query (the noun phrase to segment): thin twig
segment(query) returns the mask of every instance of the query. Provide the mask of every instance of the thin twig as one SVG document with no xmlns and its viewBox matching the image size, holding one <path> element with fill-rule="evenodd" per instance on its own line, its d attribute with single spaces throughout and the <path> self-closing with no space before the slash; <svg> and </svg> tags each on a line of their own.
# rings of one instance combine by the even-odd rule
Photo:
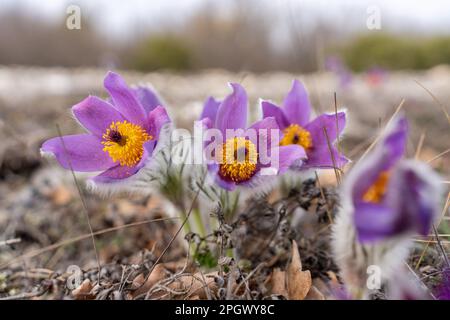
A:
<svg viewBox="0 0 450 320">
<path fill-rule="evenodd" d="M 447 119 L 447 120 L 450 124 L 450 117 L 447 111 L 447 110 L 446 106 L 441 103 L 433 93 L 418 81 L 416 80 L 414 80 L 417 84 L 427 92 L 441 109 L 445 115 Z"/>
<path fill-rule="evenodd" d="M 338 169 L 339 169 L 336 164 L 336 160 L 334 156 L 332 147 L 331 142 L 328 135 L 326 127 L 323 127 L 323 129 L 327 142 L 328 147 L 333 165 L 334 173 L 335 171 L 336 180 L 339 187 L 340 183 L 340 175 Z"/>
<path fill-rule="evenodd" d="M 95 241 L 95 238 L 91 224 L 87 205 L 84 198 L 82 191 L 75 174 L 73 168 L 72 163 L 63 138 L 60 127 L 57 123 L 56 128 L 63 147 L 64 152 L 66 156 L 69 167 L 81 201 L 83 207 L 83 211 L 88 224 L 92 239 L 93 246 L 97 263 L 98 271 L 98 282 L 100 285 L 100 277 L 101 267 L 98 253 Z"/>
<path fill-rule="evenodd" d="M 361 161 L 373 148 L 379 141 L 383 136 L 383 134 L 385 130 L 390 124 L 395 117 L 400 111 L 402 109 L 405 102 L 405 99 L 402 99 L 395 111 L 389 120 L 384 128 L 372 143 L 366 150 L 363 154 L 358 161 Z"/>
</svg>

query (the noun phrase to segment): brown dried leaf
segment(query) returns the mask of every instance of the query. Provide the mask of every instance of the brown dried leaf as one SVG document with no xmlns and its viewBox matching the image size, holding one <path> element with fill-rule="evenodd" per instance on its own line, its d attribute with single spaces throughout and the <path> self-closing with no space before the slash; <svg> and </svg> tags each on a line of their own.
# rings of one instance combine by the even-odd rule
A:
<svg viewBox="0 0 450 320">
<path fill-rule="evenodd" d="M 208 289 L 212 296 L 217 292 L 218 286 L 214 278 L 218 276 L 217 272 L 207 274 L 203 275 L 203 277 L 201 273 L 196 273 L 192 275 L 188 275 L 177 278 L 177 280 L 167 286 L 171 289 L 180 292 L 185 291 L 185 297 L 197 296 L 201 299 L 206 299 L 208 295 L 206 294 Z M 204 276 L 204 281 L 202 280 Z"/>
<path fill-rule="evenodd" d="M 149 291 L 156 283 L 165 277 L 165 269 L 163 265 L 161 264 L 157 264 L 150 275 L 146 281 L 144 275 L 140 274 L 133 280 L 132 285 L 132 289 L 136 289 L 134 290 L 136 291 L 132 292 L 131 297 L 134 298 L 144 293 Z"/>
<path fill-rule="evenodd" d="M 94 299 L 95 297 L 91 292 L 91 291 L 93 287 L 89 279 L 85 279 L 80 286 L 75 289 L 71 292 L 73 296 L 76 300 L 87 300 Z"/>
<path fill-rule="evenodd" d="M 301 259 L 299 254 L 298 249 L 297 243 L 293 240 L 292 245 L 292 259 L 287 269 L 286 276 L 286 282 L 289 298 L 289 299 L 294 300 L 303 300 L 308 293 L 312 285 L 312 280 L 311 276 L 310 271 L 302 271 Z"/>
<path fill-rule="evenodd" d="M 305 300 L 325 300 L 325 296 L 314 286 L 311 286 L 311 287 L 306 297 L 305 296 Z"/>
<path fill-rule="evenodd" d="M 270 280 L 272 291 L 271 289 L 272 294 L 281 295 L 282 295 L 287 298 L 288 298 L 288 293 L 286 287 L 286 272 L 278 268 L 275 268 L 272 273 Z"/>
</svg>

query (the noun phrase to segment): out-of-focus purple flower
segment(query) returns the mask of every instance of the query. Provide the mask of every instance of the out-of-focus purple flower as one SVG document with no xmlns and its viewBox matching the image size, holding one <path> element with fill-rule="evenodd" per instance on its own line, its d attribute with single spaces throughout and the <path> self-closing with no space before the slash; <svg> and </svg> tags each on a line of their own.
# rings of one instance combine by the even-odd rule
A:
<svg viewBox="0 0 450 320">
<path fill-rule="evenodd" d="M 133 176 L 145 165 L 147 160 L 152 157 L 154 151 L 158 144 L 161 128 L 170 121 L 168 114 L 155 93 L 146 87 L 129 88 L 123 79 L 117 73 L 109 72 L 105 77 L 104 86 L 110 95 L 110 100 L 106 101 L 94 96 L 90 96 L 71 108 L 75 117 L 88 133 L 51 138 L 43 144 L 41 150 L 44 154 L 54 155 L 62 167 L 76 171 L 85 172 L 104 171 L 93 179 L 94 182 L 101 183 L 115 182 Z"/>
<path fill-rule="evenodd" d="M 223 139 L 216 150 L 213 159 L 209 159 L 208 170 L 218 185 L 223 188 L 230 191 L 239 186 L 253 187 L 259 184 L 264 180 L 264 176 L 261 172 L 263 168 L 269 168 L 271 164 L 262 163 L 260 158 L 262 146 L 272 154 L 278 153 L 279 163 L 277 174 L 282 174 L 290 167 L 293 162 L 306 157 L 304 149 L 296 145 L 279 147 L 279 140 L 269 138 L 270 130 L 280 130 L 274 117 L 268 117 L 255 123 L 247 129 L 247 107 L 248 101 L 246 92 L 242 86 L 231 82 L 232 93 L 220 103 L 213 98 L 209 98 L 205 104 L 201 119 L 208 129 L 214 128 L 220 131 Z M 247 132 L 251 129 L 256 133 L 256 137 Z M 259 138 L 266 135 L 265 143 Z M 228 130 L 235 130 L 231 137 Z"/>
<path fill-rule="evenodd" d="M 353 78 L 351 71 L 347 68 L 339 57 L 335 56 L 331 56 L 326 59 L 325 63 L 325 67 L 328 71 L 332 72 L 337 76 L 339 80 L 339 84 L 341 88 L 345 88 L 349 86 L 352 82 Z"/>
<path fill-rule="evenodd" d="M 338 152 L 336 148 L 333 144 L 344 129 L 346 124 L 346 113 L 341 111 L 336 114 L 323 114 L 310 121 L 311 107 L 307 92 L 302 84 L 298 80 L 294 80 L 292 87 L 290 91 L 285 98 L 281 108 L 274 104 L 268 101 L 262 101 L 261 104 L 264 118 L 269 117 L 274 117 L 283 133 L 280 145 L 284 146 L 291 145 L 301 145 L 305 150 L 307 155 L 307 159 L 302 166 L 303 169 L 316 168 L 332 168 L 335 166 L 339 168 L 347 163 L 348 159 Z"/>
<path fill-rule="evenodd" d="M 343 193 L 344 201 L 350 201 L 352 208 L 355 227 L 359 241 L 364 243 L 371 242 L 405 234 L 417 233 L 427 235 L 438 210 L 439 198 L 439 179 L 429 167 L 422 163 L 411 160 L 401 159 L 405 152 L 407 136 L 407 120 L 403 117 L 394 118 L 392 125 L 388 128 L 384 138 L 368 156 L 356 164 L 347 176 L 343 186 Z"/>
</svg>

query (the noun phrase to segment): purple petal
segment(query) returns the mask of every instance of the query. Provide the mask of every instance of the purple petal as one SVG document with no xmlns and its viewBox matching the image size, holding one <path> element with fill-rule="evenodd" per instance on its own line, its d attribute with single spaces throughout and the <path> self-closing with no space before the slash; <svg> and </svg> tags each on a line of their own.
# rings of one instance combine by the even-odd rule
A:
<svg viewBox="0 0 450 320">
<path fill-rule="evenodd" d="M 386 203 L 390 205 L 395 213 L 396 221 L 395 228 L 398 233 L 410 231 L 426 236 L 429 232 L 432 224 L 439 211 L 439 199 L 440 195 L 439 180 L 437 176 L 429 167 L 424 164 L 413 161 L 401 161 L 397 167 L 391 178 L 388 190 Z"/>
<path fill-rule="evenodd" d="M 219 169 L 219 164 L 215 163 L 209 163 L 207 166 L 208 171 L 214 180 L 214 182 L 222 188 L 229 191 L 233 191 L 236 187 L 236 185 L 234 182 L 230 181 L 223 180 L 218 173 Z"/>
<path fill-rule="evenodd" d="M 284 113 L 289 122 L 303 126 L 309 121 L 311 110 L 311 106 L 309 100 L 308 95 L 302 83 L 298 80 L 294 80 L 291 90 L 287 95 L 284 100 L 283 105 Z"/>
<path fill-rule="evenodd" d="M 42 146 L 41 150 L 45 153 L 50 153 L 54 154 L 57 160 L 63 168 L 68 169 L 72 168 L 75 171 L 85 172 L 100 171 L 110 168 L 115 165 L 113 161 L 106 152 L 102 151 L 103 147 L 99 138 L 90 134 L 81 134 L 79 135 L 69 135 L 61 137 L 56 137 L 46 141 Z M 64 144 L 61 142 L 63 138 Z"/>
<path fill-rule="evenodd" d="M 226 97 L 219 107 L 217 113 L 216 119 L 216 123 L 215 127 L 221 130 L 222 134 L 226 135 L 226 129 L 245 129 L 247 122 L 247 95 L 244 89 L 241 85 L 234 83 L 230 83 L 233 91 L 230 95 Z"/>
<path fill-rule="evenodd" d="M 279 140 L 281 133 L 279 132 L 279 128 L 277 122 L 274 117 L 268 117 L 256 122 L 249 127 L 246 132 L 250 129 L 256 131 L 256 141 L 253 141 L 253 139 L 250 139 L 258 148 L 261 147 L 261 143 L 266 143 L 265 146 L 268 150 L 270 149 L 272 144 L 277 145 L 279 144 Z M 278 139 L 274 136 L 272 136 L 271 130 L 278 130 Z M 248 135 L 249 139 L 252 135 Z"/>
<path fill-rule="evenodd" d="M 341 168 L 349 161 L 343 154 L 339 152 L 335 146 L 331 146 L 331 151 L 328 145 L 319 145 L 321 146 L 316 146 L 309 150 L 307 150 L 307 156 L 308 158 L 302 166 L 302 169 L 321 168 Z"/>
<path fill-rule="evenodd" d="M 102 137 L 102 136 L 113 122 L 124 120 L 123 116 L 109 103 L 95 96 L 90 96 L 71 108 L 74 115 L 84 128 L 85 128 L 93 134 Z"/>
<path fill-rule="evenodd" d="M 121 76 L 117 74 L 109 71 L 104 81 L 104 85 L 106 89 L 109 93 L 112 99 L 114 107 L 126 118 L 131 122 L 142 126 L 144 124 L 146 117 L 145 111 L 143 107 L 131 89 L 127 85 Z"/>
<path fill-rule="evenodd" d="M 278 173 L 281 174 L 285 172 L 290 168 L 293 163 L 299 161 L 297 160 L 302 160 L 306 159 L 306 155 L 305 150 L 301 147 L 297 145 L 287 145 L 289 146 L 284 146 L 278 147 L 279 153 L 279 164 Z"/>
<path fill-rule="evenodd" d="M 396 233 L 395 220 L 396 218 L 394 213 L 391 208 L 381 204 L 374 204 L 361 202 L 355 206 L 355 210 L 354 219 L 359 241 L 365 243 L 380 240 L 393 235 Z"/>
<path fill-rule="evenodd" d="M 345 127 L 346 123 L 346 117 L 345 112 L 337 112 L 337 122 L 336 119 L 336 114 L 323 114 L 319 116 L 312 121 L 305 125 L 305 129 L 311 133 L 312 143 L 313 141 L 313 147 L 319 145 L 328 144 L 328 142 L 332 143 L 337 139 L 338 133 L 341 134 Z M 326 130 L 326 134 L 325 136 L 324 127 Z M 329 140 L 327 142 L 327 135 Z"/>
<path fill-rule="evenodd" d="M 143 156 L 139 163 L 135 166 L 131 167 L 127 166 L 123 166 L 117 165 L 107 170 L 93 178 L 93 181 L 97 183 L 111 183 L 120 181 L 120 180 L 128 178 L 134 175 L 142 168 L 143 168 L 149 155 L 145 147 Z"/>
<path fill-rule="evenodd" d="M 159 138 L 160 132 L 162 127 L 166 124 L 170 122 L 171 122 L 170 118 L 167 113 L 166 109 L 164 107 L 158 106 L 152 111 L 148 114 L 148 117 L 146 126 L 148 133 L 152 136 L 153 140 L 158 140 Z"/>
<path fill-rule="evenodd" d="M 274 104 L 270 102 L 266 101 L 262 101 L 261 103 L 263 114 L 263 118 L 270 117 L 274 117 L 276 120 L 280 129 L 284 130 L 283 129 L 289 126 L 289 122 L 284 113 L 283 110 Z"/>
<path fill-rule="evenodd" d="M 353 167 L 348 180 L 352 180 L 352 193 L 353 201 L 360 201 L 365 192 L 369 189 L 378 178 L 381 173 L 390 169 L 398 162 L 405 152 L 407 135 L 407 123 L 405 118 L 401 117 L 402 118 L 396 118 L 393 123 L 388 129 L 383 139 L 367 157 L 360 161 Z"/>
<path fill-rule="evenodd" d="M 218 109 L 220 105 L 220 101 L 216 101 L 214 97 L 210 97 L 205 101 L 204 105 L 203 110 L 199 119 L 202 120 L 206 118 L 210 119 L 213 123 L 216 121 L 216 117 Z"/>
<path fill-rule="evenodd" d="M 158 106 L 163 106 L 162 102 L 153 88 L 144 86 L 139 86 L 131 89 L 135 94 L 137 98 L 145 110 L 147 114 Z"/>
</svg>

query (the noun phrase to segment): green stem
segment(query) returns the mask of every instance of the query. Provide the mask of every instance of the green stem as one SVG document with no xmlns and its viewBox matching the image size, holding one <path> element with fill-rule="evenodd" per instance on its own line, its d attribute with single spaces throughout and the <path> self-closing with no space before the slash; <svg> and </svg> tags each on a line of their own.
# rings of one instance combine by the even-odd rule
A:
<svg viewBox="0 0 450 320">
<path fill-rule="evenodd" d="M 206 231 L 202 218 L 201 213 L 198 207 L 193 210 L 193 216 L 195 224 L 196 230 L 202 238 L 206 236 Z"/>
</svg>

